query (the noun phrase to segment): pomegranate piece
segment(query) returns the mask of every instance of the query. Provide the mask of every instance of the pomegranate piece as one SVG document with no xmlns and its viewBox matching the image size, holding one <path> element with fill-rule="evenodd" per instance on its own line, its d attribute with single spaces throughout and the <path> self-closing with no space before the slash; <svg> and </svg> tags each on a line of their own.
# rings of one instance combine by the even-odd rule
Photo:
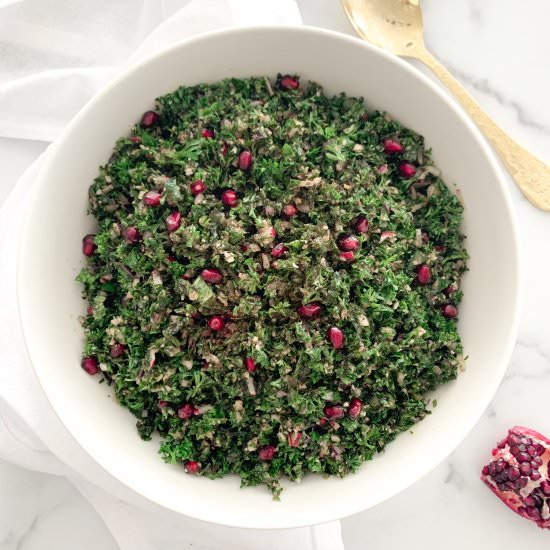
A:
<svg viewBox="0 0 550 550">
<path fill-rule="evenodd" d="M 457 316 L 458 314 L 458 309 L 452 304 L 447 304 L 443 306 L 442 307 L 442 313 L 444 317 L 449 318 L 453 318 Z"/>
<path fill-rule="evenodd" d="M 234 190 L 230 189 L 224 191 L 221 195 L 221 199 L 223 204 L 231 208 L 236 207 L 238 203 L 238 199 L 236 194 Z"/>
<path fill-rule="evenodd" d="M 94 240 L 95 236 L 94 234 L 88 234 L 83 238 L 82 243 L 82 250 L 84 255 L 87 256 L 92 256 L 94 253 L 97 247 L 95 244 Z"/>
<path fill-rule="evenodd" d="M 359 416 L 361 412 L 362 408 L 362 401 L 357 398 L 352 398 L 350 401 L 348 408 L 348 414 L 351 419 L 357 419 Z"/>
<path fill-rule="evenodd" d="M 149 191 L 144 195 L 143 200 L 144 204 L 148 206 L 156 206 L 160 204 L 160 200 L 161 196 L 158 192 L 154 191 Z"/>
<path fill-rule="evenodd" d="M 431 272 L 430 267 L 424 264 L 419 266 L 418 265 L 416 279 L 419 284 L 422 285 L 426 285 L 430 283 L 431 281 Z"/>
<path fill-rule="evenodd" d="M 121 356 L 124 352 L 126 347 L 122 344 L 117 342 L 110 346 L 110 356 L 113 358 L 117 358 Z"/>
<path fill-rule="evenodd" d="M 334 420 L 343 418 L 345 414 L 343 406 L 337 405 L 328 405 L 324 407 L 323 412 L 325 416 L 328 420 Z"/>
<path fill-rule="evenodd" d="M 299 315 L 303 318 L 314 318 L 320 315 L 321 311 L 321 305 L 315 302 L 305 304 L 299 307 L 298 310 Z"/>
<path fill-rule="evenodd" d="M 214 137 L 214 131 L 210 129 L 206 128 L 202 130 L 202 137 L 209 139 L 215 138 Z"/>
<path fill-rule="evenodd" d="M 99 371 L 99 367 L 97 359 L 91 356 L 89 357 L 84 357 L 81 361 L 81 365 L 82 369 L 86 371 L 90 375 L 96 375 Z"/>
<path fill-rule="evenodd" d="M 359 246 L 359 241 L 355 236 L 351 235 L 343 235 L 339 237 L 337 242 L 338 248 L 342 251 L 355 251 Z"/>
<path fill-rule="evenodd" d="M 223 275 L 218 269 L 214 268 L 206 268 L 201 272 L 201 276 L 204 281 L 213 284 L 220 284 L 223 280 Z"/>
<path fill-rule="evenodd" d="M 288 436 L 288 440 L 289 446 L 293 447 L 297 447 L 302 436 L 302 432 L 298 432 L 296 433 L 289 433 Z"/>
<path fill-rule="evenodd" d="M 384 152 L 387 154 L 399 153 L 403 151 L 403 148 L 401 144 L 395 140 L 391 139 L 386 139 L 384 142 Z"/>
<path fill-rule="evenodd" d="M 185 403 L 178 408 L 177 413 L 178 417 L 185 420 L 190 418 L 198 414 L 197 408 L 193 405 L 190 403 Z"/>
<path fill-rule="evenodd" d="M 259 459 L 262 461 L 270 461 L 273 459 L 276 449 L 273 445 L 268 445 L 259 449 L 258 454 Z"/>
<path fill-rule="evenodd" d="M 209 328 L 213 331 L 218 332 L 222 330 L 225 324 L 223 319 L 219 316 L 213 316 L 208 319 L 207 323 Z"/>
<path fill-rule="evenodd" d="M 334 349 L 339 349 L 343 347 L 344 343 L 344 335 L 342 331 L 337 327 L 332 326 L 328 329 L 327 333 L 327 337 L 331 344 Z"/>
<path fill-rule="evenodd" d="M 285 254 L 288 250 L 288 248 L 282 243 L 280 243 L 273 247 L 271 251 L 271 256 L 274 258 L 278 258 Z"/>
<path fill-rule="evenodd" d="M 239 168 L 243 171 L 247 171 L 251 169 L 253 159 L 252 154 L 251 152 L 247 150 L 243 150 L 240 154 L 239 156 L 238 163 Z"/>
<path fill-rule="evenodd" d="M 339 255 L 340 260 L 347 262 L 351 262 L 355 259 L 354 252 L 352 251 L 344 251 L 346 252 L 341 252 Z"/>
<path fill-rule="evenodd" d="M 400 163 L 398 168 L 400 175 L 404 178 L 412 178 L 416 173 L 416 167 L 412 164 L 408 162 L 404 161 L 405 162 Z"/>
<path fill-rule="evenodd" d="M 356 232 L 361 234 L 367 232 L 369 225 L 367 218 L 365 216 L 359 215 L 354 222 L 353 227 Z"/>
<path fill-rule="evenodd" d="M 147 111 L 142 115 L 141 122 L 141 126 L 144 128 L 149 128 L 156 124 L 157 123 L 159 118 L 159 114 L 157 112 L 150 110 L 151 111 Z"/>
<path fill-rule="evenodd" d="M 298 212 L 296 207 L 292 204 L 288 204 L 283 207 L 282 212 L 283 216 L 289 219 L 295 216 Z"/>
<path fill-rule="evenodd" d="M 249 358 L 251 357 L 246 357 L 244 360 L 244 364 L 246 368 L 246 369 L 249 373 L 253 373 L 256 370 L 257 366 L 254 360 L 255 359 Z"/>
<path fill-rule="evenodd" d="M 481 479 L 508 507 L 521 516 L 535 523 L 542 528 L 550 529 L 550 474 L 549 470 L 550 454 L 550 440 L 538 432 L 527 428 L 516 426 L 508 431 L 507 437 L 498 443 L 496 448 L 492 452 L 491 461 L 482 468 Z"/>
<path fill-rule="evenodd" d="M 171 233 L 175 231 L 180 227 L 181 223 L 181 213 L 178 211 L 173 211 L 166 219 L 166 226 L 169 233 Z"/>
<path fill-rule="evenodd" d="M 136 243 L 140 240 L 141 236 L 139 231 L 135 226 L 131 226 L 126 228 L 123 230 L 123 235 L 126 240 L 127 241 L 132 244 Z"/>
<path fill-rule="evenodd" d="M 190 190 L 191 194 L 195 196 L 205 192 L 204 191 L 206 190 L 206 186 L 205 184 L 202 180 L 198 180 L 190 184 Z"/>
<path fill-rule="evenodd" d="M 285 91 L 297 89 L 299 88 L 299 80 L 289 75 L 285 75 L 280 78 L 279 85 L 280 89 Z"/>
</svg>

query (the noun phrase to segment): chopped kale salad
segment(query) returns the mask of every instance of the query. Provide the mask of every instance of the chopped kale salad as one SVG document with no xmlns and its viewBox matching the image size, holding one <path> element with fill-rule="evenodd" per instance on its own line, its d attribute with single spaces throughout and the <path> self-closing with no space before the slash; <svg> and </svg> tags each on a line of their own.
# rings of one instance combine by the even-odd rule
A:
<svg viewBox="0 0 550 550">
<path fill-rule="evenodd" d="M 182 464 L 182 471 L 215 479 L 231 473 L 239 475 L 243 486 L 266 485 L 278 498 L 281 479 L 299 480 L 308 473 L 343 476 L 354 471 L 431 411 L 430 391 L 456 377 L 462 365 L 462 347 L 457 327 L 461 277 L 466 269 L 461 203 L 442 181 L 421 136 L 395 122 L 386 113 L 368 110 L 362 98 L 325 95 L 319 84 L 301 83 L 296 75 L 228 80 L 182 88 L 157 99 L 157 109 L 145 112 L 128 137 L 119 138 L 111 157 L 90 188 L 89 205 L 99 229 L 83 238 L 83 253 L 89 258 L 78 277 L 89 305 L 83 323 L 86 339 L 81 368 L 111 385 L 119 402 L 137 417 L 137 428 L 142 439 L 160 433 L 160 453 L 166 462 Z"/>
</svg>

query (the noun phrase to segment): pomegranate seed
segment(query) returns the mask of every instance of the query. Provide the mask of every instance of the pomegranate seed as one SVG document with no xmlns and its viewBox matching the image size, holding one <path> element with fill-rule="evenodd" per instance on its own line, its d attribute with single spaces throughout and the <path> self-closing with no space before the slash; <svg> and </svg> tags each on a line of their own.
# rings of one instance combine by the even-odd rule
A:
<svg viewBox="0 0 550 550">
<path fill-rule="evenodd" d="M 347 251 L 345 252 L 341 252 L 339 255 L 339 257 L 342 261 L 349 262 L 353 261 L 355 257 L 354 256 L 354 252 L 352 251 Z"/>
<path fill-rule="evenodd" d="M 212 330 L 217 332 L 222 330 L 225 324 L 223 320 L 220 316 L 213 316 L 208 319 L 208 327 Z"/>
<path fill-rule="evenodd" d="M 273 238 L 277 237 L 276 236 L 276 230 L 272 227 L 270 227 L 268 231 L 269 235 Z"/>
<path fill-rule="evenodd" d="M 324 407 L 323 412 L 325 416 L 328 420 L 334 420 L 343 418 L 345 414 L 342 406 L 336 405 L 328 405 Z"/>
<path fill-rule="evenodd" d="M 214 131 L 206 128 L 202 130 L 202 136 L 205 138 L 209 139 L 214 138 Z"/>
<path fill-rule="evenodd" d="M 92 305 L 88 305 L 87 310 L 87 315 L 89 316 L 93 316 L 94 312 L 93 306 Z"/>
<path fill-rule="evenodd" d="M 296 207 L 292 204 L 288 204 L 283 207 L 282 212 L 284 217 L 289 218 L 289 219 L 295 216 L 298 212 Z"/>
<path fill-rule="evenodd" d="M 99 369 L 98 362 L 96 358 L 91 356 L 90 357 L 86 357 L 81 360 L 81 365 L 82 369 L 86 371 L 89 375 L 94 375 L 98 373 Z"/>
<path fill-rule="evenodd" d="M 144 195 L 143 199 L 144 203 L 148 206 L 156 206 L 160 204 L 160 200 L 161 196 L 158 192 L 154 191 L 149 191 Z"/>
<path fill-rule="evenodd" d="M 200 469 L 200 463 L 196 461 L 187 461 L 185 464 L 185 472 L 191 475 L 193 475 L 197 474 Z"/>
<path fill-rule="evenodd" d="M 193 405 L 190 403 L 186 403 L 182 405 L 177 409 L 177 414 L 179 418 L 185 420 L 190 418 L 198 414 L 197 408 Z"/>
<path fill-rule="evenodd" d="M 234 190 L 230 189 L 228 189 L 223 192 L 221 196 L 221 199 L 224 205 L 227 206 L 231 208 L 236 207 L 238 203 L 238 199 L 236 194 Z"/>
<path fill-rule="evenodd" d="M 136 227 L 132 226 L 128 227 L 123 230 L 123 235 L 126 240 L 130 243 L 134 244 L 138 242 L 140 240 L 141 236 L 139 231 Z"/>
<path fill-rule="evenodd" d="M 258 456 L 261 461 L 270 461 L 273 459 L 276 449 L 273 445 L 268 445 L 259 449 Z"/>
<path fill-rule="evenodd" d="M 388 154 L 399 153 L 403 151 L 403 149 L 402 145 L 398 142 L 392 139 L 386 139 L 384 142 L 384 151 Z"/>
<path fill-rule="evenodd" d="M 157 112 L 150 110 L 151 111 L 147 111 L 142 115 L 141 122 L 141 126 L 144 128 L 149 128 L 156 124 L 157 123 L 159 118 L 159 114 Z"/>
<path fill-rule="evenodd" d="M 240 153 L 238 161 L 238 165 L 241 170 L 246 172 L 247 171 L 251 169 L 253 159 L 252 154 L 249 150 L 244 150 Z"/>
<path fill-rule="evenodd" d="M 412 164 L 408 162 L 405 161 L 399 164 L 399 171 L 400 175 L 404 178 L 412 178 L 416 173 L 416 167 Z"/>
<path fill-rule="evenodd" d="M 271 251 L 271 256 L 274 258 L 278 258 L 285 254 L 288 250 L 288 248 L 282 243 L 280 243 L 274 247 Z"/>
<path fill-rule="evenodd" d="M 449 296 L 458 290 L 458 286 L 456 283 L 452 283 L 447 287 L 445 288 L 443 292 L 448 296 Z"/>
<path fill-rule="evenodd" d="M 352 251 L 356 250 L 359 246 L 359 241 L 355 236 L 349 235 L 343 235 L 338 239 L 337 244 L 339 249 L 343 251 Z"/>
<path fill-rule="evenodd" d="M 227 156 L 228 148 L 227 144 L 225 143 L 223 143 L 221 148 L 220 150 L 220 154 L 221 152 L 222 156 Z"/>
<path fill-rule="evenodd" d="M 110 356 L 113 358 L 117 358 L 121 356 L 124 352 L 126 347 L 122 344 L 120 343 L 116 343 L 110 346 Z"/>
<path fill-rule="evenodd" d="M 301 431 L 297 433 L 289 433 L 288 436 L 288 440 L 289 446 L 293 447 L 297 447 L 302 435 Z"/>
<path fill-rule="evenodd" d="M 368 231 L 369 223 L 365 216 L 360 215 L 356 219 L 353 225 L 354 228 L 356 232 L 362 234 Z"/>
<path fill-rule="evenodd" d="M 445 318 L 453 318 L 457 316 L 458 312 L 457 307 L 451 304 L 447 304 L 442 307 L 442 312 Z"/>
<path fill-rule="evenodd" d="M 335 327 L 330 327 L 327 332 L 327 337 L 331 344 L 334 349 L 339 349 L 343 347 L 345 338 L 343 332 L 339 328 Z"/>
<path fill-rule="evenodd" d="M 319 425 L 324 426 L 326 425 L 328 421 L 327 420 L 326 418 L 320 418 L 319 421 Z"/>
<path fill-rule="evenodd" d="M 157 403 L 160 408 L 165 408 L 168 404 L 168 402 L 163 400 L 159 400 L 158 403 Z"/>
<path fill-rule="evenodd" d="M 244 362 L 246 369 L 249 373 L 253 373 L 256 369 L 257 367 L 255 362 L 252 358 L 248 357 L 246 357 L 244 361 Z"/>
<path fill-rule="evenodd" d="M 166 219 L 166 226 L 169 233 L 171 233 L 175 231 L 180 227 L 181 223 L 181 213 L 178 211 L 173 211 Z"/>
<path fill-rule="evenodd" d="M 206 190 L 206 186 L 205 184 L 202 180 L 198 180 L 190 184 L 190 190 L 191 194 L 195 196 L 205 192 L 204 191 Z"/>
<path fill-rule="evenodd" d="M 353 419 L 357 419 L 359 416 L 361 412 L 362 408 L 362 401 L 357 398 L 352 398 L 349 405 L 348 409 L 348 413 L 349 417 Z"/>
<path fill-rule="evenodd" d="M 279 82 L 279 87 L 283 90 L 285 91 L 298 89 L 299 87 L 299 80 L 289 75 L 286 75 L 282 76 Z"/>
<path fill-rule="evenodd" d="M 142 140 L 141 139 L 139 136 L 132 136 L 130 139 L 131 142 L 135 144 L 140 144 Z"/>
<path fill-rule="evenodd" d="M 298 309 L 298 314 L 303 318 L 314 318 L 320 315 L 321 311 L 321 305 L 315 302 L 313 302 L 300 306 Z"/>
<path fill-rule="evenodd" d="M 201 276 L 204 281 L 213 284 L 220 284 L 223 280 L 223 275 L 218 269 L 212 268 L 206 268 L 201 272 Z"/>
<path fill-rule="evenodd" d="M 418 283 L 421 285 L 426 285 L 430 283 L 431 281 L 431 272 L 430 267 L 424 264 L 419 266 L 418 265 L 416 278 Z"/>
<path fill-rule="evenodd" d="M 95 236 L 94 234 L 88 234 L 83 238 L 82 243 L 82 250 L 84 255 L 87 256 L 92 256 L 94 253 L 97 247 L 95 244 L 94 240 Z"/>
<path fill-rule="evenodd" d="M 241 247 L 240 246 L 242 252 L 247 252 L 249 250 L 249 246 L 246 244 L 242 244 Z"/>
</svg>

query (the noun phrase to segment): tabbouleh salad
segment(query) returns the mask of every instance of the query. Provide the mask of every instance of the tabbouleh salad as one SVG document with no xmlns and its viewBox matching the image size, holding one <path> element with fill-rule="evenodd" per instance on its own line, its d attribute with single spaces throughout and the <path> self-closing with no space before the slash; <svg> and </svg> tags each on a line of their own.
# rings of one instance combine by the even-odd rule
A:
<svg viewBox="0 0 550 550">
<path fill-rule="evenodd" d="M 81 367 L 111 384 L 119 402 L 137 417 L 137 428 L 143 440 L 160 433 L 160 453 L 166 462 L 182 464 L 182 471 L 215 479 L 231 473 L 239 475 L 243 486 L 266 485 L 277 499 L 282 478 L 299 480 L 308 473 L 343 476 L 354 471 L 431 411 L 429 391 L 455 378 L 462 365 L 462 347 L 457 328 L 458 305 L 462 296 L 459 285 L 467 257 L 460 228 L 463 207 L 439 176 L 421 137 L 381 112 L 369 111 L 362 99 L 340 95 L 328 97 L 317 83 L 301 84 L 297 76 L 279 75 L 274 81 L 267 78 L 233 79 L 181 88 L 158 99 L 156 110 L 146 112 L 128 137 L 121 137 L 90 189 L 89 207 L 98 224 L 97 232 L 83 238 L 83 252 L 89 259 L 78 277 L 90 306 L 83 322 L 86 339 Z"/>
</svg>

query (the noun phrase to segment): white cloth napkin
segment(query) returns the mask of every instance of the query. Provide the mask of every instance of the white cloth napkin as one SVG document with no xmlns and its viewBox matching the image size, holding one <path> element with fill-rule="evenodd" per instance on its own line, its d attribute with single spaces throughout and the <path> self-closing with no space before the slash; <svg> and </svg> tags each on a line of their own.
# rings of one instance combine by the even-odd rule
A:
<svg viewBox="0 0 550 550">
<path fill-rule="evenodd" d="M 0 0 L 0 136 L 51 141 L 85 102 L 126 63 L 131 62 L 172 42 L 199 32 L 236 24 L 275 23 L 300 24 L 300 17 L 294 0 L 116 0 L 40 0 L 34 1 Z M 68 433 L 51 408 L 35 376 L 24 349 L 16 302 L 16 260 L 20 229 L 28 196 L 42 163 L 41 157 L 24 174 L 0 210 L 0 286 L 3 292 L 0 309 L 0 457 L 27 468 L 67 477 L 94 506 L 123 550 L 293 550 L 343 550 L 339 521 L 315 527 L 278 531 L 262 531 L 225 528 L 193 520 L 166 511 L 126 488 L 91 460 Z"/>
</svg>

